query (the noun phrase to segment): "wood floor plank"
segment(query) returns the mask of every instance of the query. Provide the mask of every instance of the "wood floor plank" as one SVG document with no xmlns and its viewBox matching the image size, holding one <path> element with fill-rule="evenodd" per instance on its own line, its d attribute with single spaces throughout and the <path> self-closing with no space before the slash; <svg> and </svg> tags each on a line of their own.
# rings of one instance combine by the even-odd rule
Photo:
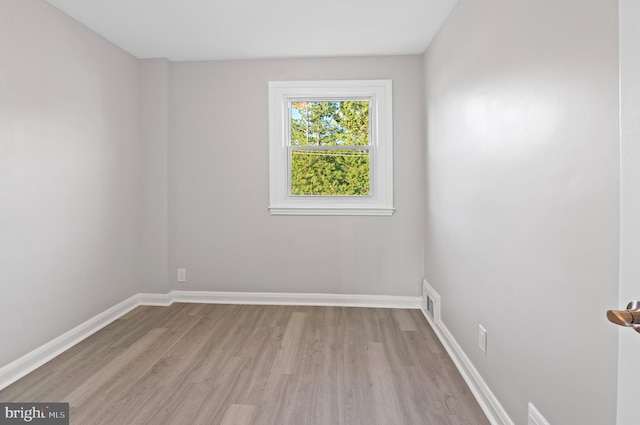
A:
<svg viewBox="0 0 640 425">
<path fill-rule="evenodd" d="M 221 425 L 251 425 L 251 420 L 255 410 L 255 406 L 251 405 L 244 405 L 234 404 L 229 406 L 222 421 Z"/>
<path fill-rule="evenodd" d="M 277 354 L 273 367 L 272 373 L 277 374 L 289 374 L 293 373 L 296 361 L 296 357 L 305 321 L 306 313 L 298 312 L 293 312 L 290 318 L 281 343 L 281 346 Z"/>
<path fill-rule="evenodd" d="M 79 386 L 67 396 L 67 401 L 72 405 L 78 405 L 90 398 L 105 385 L 110 382 L 113 374 L 120 372 L 124 369 L 129 367 L 132 361 L 159 339 L 166 329 L 160 328 L 152 330 L 104 367 L 96 372 L 92 377 Z"/>
<path fill-rule="evenodd" d="M 110 418 L 110 414 L 123 408 L 123 400 L 130 400 L 135 393 L 132 389 L 140 379 L 147 375 L 157 362 L 186 335 L 191 335 L 202 319 L 191 316 L 184 315 L 174 321 L 172 328 L 153 328 L 148 334 L 162 330 L 161 337 L 148 346 L 131 356 L 130 361 L 125 364 L 118 364 L 114 367 L 102 369 L 112 374 L 108 382 L 104 383 L 92 379 L 85 382 L 82 386 L 95 384 L 91 390 L 78 397 L 75 393 L 70 394 L 67 399 L 70 403 L 70 415 L 74 416 L 79 423 L 86 424 L 103 423 Z M 87 403 L 88 398 L 86 394 L 91 392 L 112 401 L 111 403 L 102 404 L 96 403 Z"/>
<path fill-rule="evenodd" d="M 199 304 L 174 304 L 169 307 L 139 307 L 9 387 L 0 392 L 0 401 L 69 401 L 71 425 L 463 425 L 489 425 L 487 420 L 444 349 L 420 312 L 412 310 L 330 307 L 212 305 Z"/>
<path fill-rule="evenodd" d="M 399 394 L 389 360 L 385 352 L 385 348 L 382 343 L 374 342 L 367 343 L 367 361 L 369 372 L 372 382 L 372 386 L 374 397 L 374 402 L 373 407 L 376 412 L 376 423 L 382 425 L 393 423 L 406 423 L 402 410 L 402 401 Z"/>
</svg>

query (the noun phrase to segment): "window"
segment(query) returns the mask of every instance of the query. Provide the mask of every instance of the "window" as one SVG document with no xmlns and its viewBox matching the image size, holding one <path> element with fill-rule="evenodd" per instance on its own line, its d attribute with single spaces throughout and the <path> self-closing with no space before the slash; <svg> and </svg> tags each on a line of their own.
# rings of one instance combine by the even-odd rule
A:
<svg viewBox="0 0 640 425">
<path fill-rule="evenodd" d="M 393 210 L 392 84 L 390 80 L 358 80 L 354 81 L 274 81 L 269 83 L 270 141 L 270 214 L 312 215 L 391 215 Z"/>
</svg>

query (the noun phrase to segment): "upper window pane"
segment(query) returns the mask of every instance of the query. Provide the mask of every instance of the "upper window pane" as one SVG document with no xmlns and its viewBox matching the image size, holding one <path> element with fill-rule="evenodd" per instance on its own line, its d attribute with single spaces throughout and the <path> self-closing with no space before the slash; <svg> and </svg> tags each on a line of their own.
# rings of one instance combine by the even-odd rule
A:
<svg viewBox="0 0 640 425">
<path fill-rule="evenodd" d="M 291 101 L 290 105 L 291 115 L 290 142 L 292 146 L 364 146 L 369 145 L 369 100 L 333 100 L 331 101 Z"/>
</svg>

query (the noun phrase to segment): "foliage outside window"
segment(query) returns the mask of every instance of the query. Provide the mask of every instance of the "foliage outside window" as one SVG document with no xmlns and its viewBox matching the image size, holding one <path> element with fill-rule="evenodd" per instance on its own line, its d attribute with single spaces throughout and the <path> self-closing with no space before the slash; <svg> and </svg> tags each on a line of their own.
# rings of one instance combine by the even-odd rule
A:
<svg viewBox="0 0 640 425">
<path fill-rule="evenodd" d="M 272 214 L 355 215 L 391 215 L 393 211 L 392 200 L 392 137 L 391 114 L 391 82 L 387 80 L 359 81 L 270 82 L 270 210 Z"/>
<path fill-rule="evenodd" d="M 370 196 L 369 107 L 369 100 L 339 101 L 294 101 L 290 102 L 291 118 L 290 130 L 291 134 L 291 196 Z"/>
</svg>

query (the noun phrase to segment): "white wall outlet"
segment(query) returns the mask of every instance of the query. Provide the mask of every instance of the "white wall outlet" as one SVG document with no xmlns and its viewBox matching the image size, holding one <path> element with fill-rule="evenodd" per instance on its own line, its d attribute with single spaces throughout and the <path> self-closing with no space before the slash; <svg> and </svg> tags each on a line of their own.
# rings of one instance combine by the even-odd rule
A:
<svg viewBox="0 0 640 425">
<path fill-rule="evenodd" d="M 528 425 L 551 425 L 542 415 L 532 403 L 528 403 Z"/>
<path fill-rule="evenodd" d="M 186 282 L 186 269 L 182 268 L 178 268 L 177 271 L 177 281 L 180 282 Z"/>
<path fill-rule="evenodd" d="M 485 328 L 481 325 L 479 325 L 478 340 L 478 345 L 482 352 L 486 354 L 487 346 L 487 332 Z"/>
</svg>

